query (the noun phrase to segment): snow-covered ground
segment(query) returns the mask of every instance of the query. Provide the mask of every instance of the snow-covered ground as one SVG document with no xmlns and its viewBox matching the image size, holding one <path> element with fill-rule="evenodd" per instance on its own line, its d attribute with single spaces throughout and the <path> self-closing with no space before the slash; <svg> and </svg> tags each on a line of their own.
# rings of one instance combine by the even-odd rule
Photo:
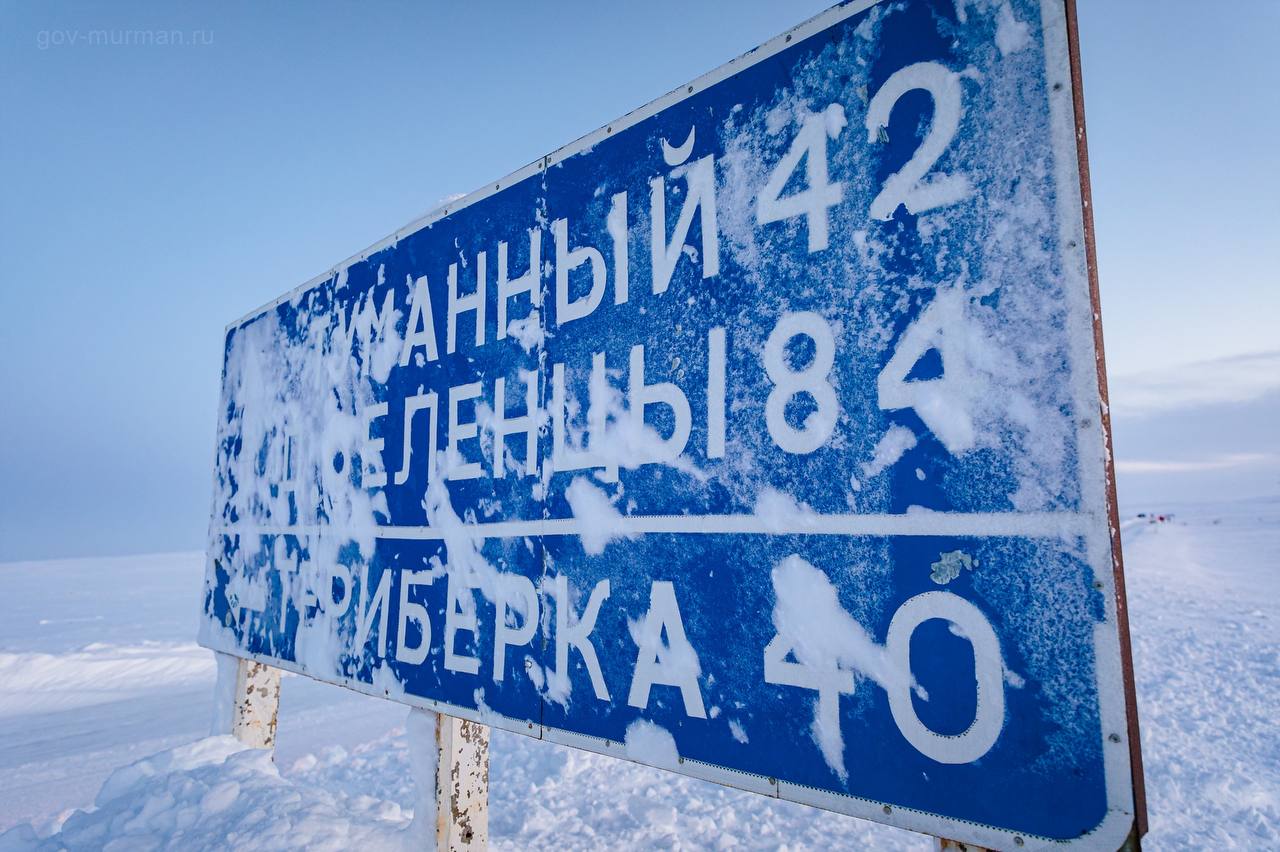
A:
<svg viewBox="0 0 1280 852">
<path fill-rule="evenodd" d="M 413 844 L 413 790 L 403 707 L 296 677 L 285 679 L 276 762 L 223 738 L 202 739 L 208 730 L 214 675 L 212 656 L 192 643 L 202 567 L 200 554 L 0 564 L 0 850 L 41 848 L 167 848 L 395 847 Z M 1274 715 L 1280 703 L 1280 498 L 1141 507 L 1173 515 L 1166 523 L 1132 518 L 1125 524 L 1125 546 L 1151 825 L 1149 849 L 1280 848 L 1280 742 Z M 826 848 L 929 849 L 928 838 L 495 731 L 492 744 L 491 829 L 494 845 L 503 848 Z"/>
</svg>

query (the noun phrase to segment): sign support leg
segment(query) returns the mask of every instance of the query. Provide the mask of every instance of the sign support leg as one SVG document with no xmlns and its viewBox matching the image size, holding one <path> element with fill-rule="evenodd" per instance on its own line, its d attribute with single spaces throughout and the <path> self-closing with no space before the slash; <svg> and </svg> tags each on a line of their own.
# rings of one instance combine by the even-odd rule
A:
<svg viewBox="0 0 1280 852">
<path fill-rule="evenodd" d="M 414 708 L 407 723 L 411 762 L 419 792 L 414 827 L 425 835 L 434 830 L 435 850 L 483 850 L 488 848 L 488 790 L 490 729 L 485 725 Z M 434 810 L 434 826 L 429 825 L 426 818 Z"/>
<path fill-rule="evenodd" d="M 212 734 L 230 734 L 245 745 L 256 748 L 274 749 L 280 693 L 280 670 L 259 662 L 217 653 L 218 672 Z"/>
</svg>

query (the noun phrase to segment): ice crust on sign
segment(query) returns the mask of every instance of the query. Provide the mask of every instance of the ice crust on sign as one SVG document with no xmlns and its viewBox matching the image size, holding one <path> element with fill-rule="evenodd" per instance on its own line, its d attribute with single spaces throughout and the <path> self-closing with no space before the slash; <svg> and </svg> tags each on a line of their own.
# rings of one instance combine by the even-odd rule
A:
<svg viewBox="0 0 1280 852">
<path fill-rule="evenodd" d="M 516 625 L 535 615 L 523 596 L 508 594 L 499 562 L 473 527 L 484 520 L 547 520 L 568 509 L 583 556 L 607 560 L 632 551 L 630 518 L 697 513 L 709 505 L 756 518 L 764 532 L 813 531 L 827 514 L 900 514 L 913 532 L 927 532 L 941 512 L 1072 512 L 1081 508 L 1077 431 L 1095 412 L 1077 409 L 1093 365 L 1071 363 L 1084 331 L 1068 322 L 1078 270 L 1061 268 L 1052 155 L 1046 126 L 1024 81 L 1041 79 L 1044 62 L 1032 4 L 980 1 L 957 5 L 957 22 L 939 20 L 940 34 L 958 36 L 943 73 L 959 99 L 960 128 L 919 186 L 889 222 L 868 215 L 867 203 L 892 179 L 883 173 L 883 138 L 924 137 L 945 111 L 937 100 L 914 129 L 879 107 L 870 71 L 880 59 L 882 29 L 903 7 L 883 4 L 870 10 L 852 38 L 823 43 L 783 90 L 651 146 L 674 213 L 680 194 L 708 191 L 693 178 L 709 137 L 722 148 L 714 175 L 720 251 L 745 279 L 732 283 L 752 295 L 751 307 L 723 320 L 733 348 L 725 403 L 730 423 L 723 453 L 709 458 L 704 435 L 678 440 L 629 407 L 622 349 L 607 351 L 609 367 L 567 363 L 565 447 L 593 458 L 591 466 L 553 473 L 545 462 L 526 480 L 494 435 L 494 412 L 478 400 L 476 419 L 486 468 L 496 451 L 511 480 L 529 483 L 525 506 L 487 496 L 467 506 L 463 484 L 444 481 L 467 461 L 438 453 L 430 486 L 413 500 L 444 547 L 425 564 L 395 568 L 460 579 Z M 228 335 L 215 495 L 215 528 L 209 561 L 229 574 L 223 591 L 232 614 L 223 624 L 205 619 L 202 640 L 229 648 L 275 598 L 273 571 L 299 616 L 293 654 L 310 673 L 330 679 L 367 671 L 377 689 L 398 697 L 404 686 L 363 642 L 376 632 L 385 646 L 390 603 L 375 611 L 368 602 L 382 588 L 372 572 L 377 526 L 395 523 L 384 490 L 369 485 L 388 473 L 368 431 L 396 368 L 422 368 L 422 352 L 402 358 L 417 280 L 359 294 L 347 271 L 234 328 Z M 1090 642 L 1086 628 L 1105 618 L 1100 597 L 1073 584 L 1087 555 L 1079 541 L 1028 543 L 984 542 L 966 576 L 979 602 L 1008 608 L 1018 658 L 1055 708 L 1062 743 L 1097 720 L 1076 674 L 1056 664 L 1055 649 Z M 890 542 L 872 538 L 842 545 L 857 565 L 822 565 L 815 576 L 762 555 L 755 570 L 774 568 L 779 610 L 828 612 L 833 629 L 858 629 L 848 648 L 810 648 L 808 661 L 877 680 L 875 642 L 861 625 L 881 623 L 894 592 Z M 774 389 L 757 351 L 781 316 L 802 311 L 818 313 L 830 327 L 837 359 L 829 379 L 840 406 L 799 414 L 805 428 L 831 436 L 804 466 L 778 451 L 758 423 L 742 429 Z M 831 248 L 807 254 L 805 216 L 761 225 L 757 201 L 776 163 L 805 126 L 818 127 L 845 200 L 829 209 Z M 543 308 L 507 323 L 508 347 L 531 358 L 566 340 Z M 647 338 L 647 382 L 688 382 L 687 364 L 650 357 L 660 342 Z M 845 777 L 840 732 L 815 715 L 814 734 L 828 765 Z M 536 667 L 525 670 L 543 696 L 567 705 L 568 684 Z M 728 284 L 705 278 L 693 294 L 673 289 L 655 298 L 689 300 L 692 326 L 699 298 Z M 903 485 L 927 481 L 935 505 L 916 510 L 904 500 Z M 703 265 L 706 250 L 673 245 L 667 263 Z M 910 67 L 902 78 L 917 101 L 932 72 Z M 548 210 L 545 196 L 531 212 L 550 240 L 549 219 L 578 212 Z M 633 250 L 633 299 L 639 303 L 647 258 Z M 863 694 L 837 699 L 845 718 L 870 706 Z M 547 363 L 543 357 L 539 419 L 546 427 Z M 471 271 L 475 253 L 454 240 L 459 266 Z M 930 357 L 942 364 L 937 375 L 914 375 Z M 1009 563 L 1030 565 L 1016 574 L 983 569 Z M 839 83 L 828 72 L 834 62 L 853 71 Z M 594 195 L 606 204 L 612 189 L 601 183 Z M 289 536 L 253 530 L 303 527 Z M 857 589 L 841 606 L 835 589 Z M 646 229 L 633 220 L 632 241 Z"/>
<path fill-rule="evenodd" d="M 588 555 L 598 555 L 604 552 L 606 545 L 612 540 L 619 538 L 635 538 L 636 534 L 628 532 L 622 523 L 623 517 L 604 491 L 584 477 L 576 477 L 565 493 L 575 518 L 583 522 L 583 529 L 579 536 L 584 550 Z"/>
<path fill-rule="evenodd" d="M 262 611 L 270 595 L 266 569 L 274 567 L 293 602 L 314 600 L 315 590 L 332 588 L 335 577 L 342 579 L 347 610 L 358 579 L 343 565 L 372 559 L 376 526 L 388 513 L 385 495 L 361 486 L 374 469 L 368 436 L 368 410 L 376 404 L 375 386 L 386 382 L 401 350 L 400 313 L 389 300 L 377 306 L 372 290 L 356 299 L 348 310 L 329 311 L 332 295 L 348 287 L 345 271 L 319 289 L 298 295 L 289 305 L 297 318 L 286 327 L 279 310 L 269 311 L 237 328 L 228 338 L 223 387 L 225 407 L 220 425 L 215 487 L 215 528 L 208 560 L 228 571 L 232 611 Z M 294 653 L 312 672 L 325 677 L 340 676 L 338 656 L 348 647 L 352 626 L 329 616 L 337 609 L 334 601 L 318 601 L 314 618 L 300 620 Z M 320 531 L 303 539 L 274 536 L 257 544 L 253 529 L 295 525 L 316 525 Z M 218 636 L 228 629 L 206 618 L 200 625 L 203 643 L 236 648 L 235 638 Z M 247 524 L 248 536 L 225 536 L 217 533 L 217 524 Z"/>
<path fill-rule="evenodd" d="M 808 670 L 829 677 L 843 670 L 856 678 L 868 678 L 886 689 L 896 688 L 911 677 L 893 665 L 886 652 L 840 605 L 835 588 L 825 574 L 799 556 L 789 556 L 772 570 L 772 580 L 777 600 L 773 613 L 773 622 L 777 635 L 790 650 L 798 664 Z M 838 713 L 823 712 L 823 701 L 839 700 L 838 693 L 823 695 L 822 688 L 814 702 L 813 737 L 829 767 L 842 779 L 848 776 L 844 758 L 844 740 Z"/>
<path fill-rule="evenodd" d="M 868 479 L 872 479 L 899 460 L 905 452 L 915 446 L 917 442 L 915 435 L 911 430 L 899 425 L 893 425 L 884 435 L 876 445 L 875 453 L 871 461 L 866 463 L 862 467 L 862 474 Z"/>
<path fill-rule="evenodd" d="M 864 212 L 842 204 L 831 209 L 831 234 L 852 234 L 854 250 L 828 263 L 830 280 L 856 282 L 845 294 L 859 323 L 843 325 L 836 344 L 842 358 L 855 363 L 884 364 L 899 342 L 899 318 L 910 305 L 928 306 L 943 294 L 941 324 L 953 355 L 934 398 L 932 417 L 938 436 L 956 450 L 957 469 L 946 485 L 956 507 L 973 505 L 964 483 L 985 479 L 978 475 L 996 450 L 1012 476 L 1006 507 L 1025 512 L 1072 506 L 1076 498 L 1073 423 L 1059 413 L 1071 405 L 1067 367 L 1064 305 L 1055 292 L 1065 280 L 1042 243 L 1056 238 L 1050 152 L 1028 159 L 1029 152 L 1006 141 L 1047 133 L 1024 108 L 1018 73 L 978 74 L 967 69 L 1043 61 L 1036 52 L 1012 50 L 1021 43 L 1011 32 L 1029 26 L 1005 4 L 970 4 L 960 26 L 990 32 L 989 46 L 953 67 L 962 92 L 961 128 L 931 173 L 963 176 L 974 189 L 971 199 L 922 213 L 915 238 L 902 229 L 870 229 Z M 724 120 L 725 149 L 719 222 L 728 247 L 768 301 L 773 277 L 805 278 L 811 258 L 774 250 L 775 240 L 756 223 L 751 202 L 777 158 L 777 151 L 807 116 L 821 111 L 832 101 L 831 82 L 820 70 L 809 76 L 802 70 L 769 110 L 736 112 Z M 880 28 L 890 9 L 877 6 L 856 30 L 861 38 L 827 45 L 815 69 L 831 58 L 849 67 L 867 67 L 874 60 Z M 840 179 L 847 187 L 880 185 L 876 147 L 859 142 L 839 147 Z M 855 418 L 873 423 L 884 414 L 846 411 L 834 438 L 872 465 L 878 435 L 849 428 Z M 904 279 L 890 263 L 904 251 L 919 252 L 922 269 Z M 834 102 L 861 107 L 868 93 L 859 92 L 861 77 L 855 73 Z M 877 511 L 884 489 L 853 495 L 857 507 Z M 798 217 L 782 228 L 786 239 L 803 239 L 803 218 Z M 733 331 L 734 337 L 763 338 L 769 328 L 749 325 Z M 788 308 L 786 296 L 777 296 L 777 308 L 758 311 L 763 318 Z M 850 113 L 849 122 L 857 126 L 862 116 Z M 920 391 L 933 380 L 916 382 Z"/>
<path fill-rule="evenodd" d="M 636 720 L 627 727 L 624 745 L 628 757 L 651 766 L 673 770 L 677 769 L 679 756 L 674 738 L 668 731 L 660 726 L 646 720 Z"/>
<path fill-rule="evenodd" d="M 831 234 L 852 233 L 853 252 L 830 260 L 826 280 L 857 282 L 845 295 L 858 322 L 837 325 L 836 350 L 851 364 L 885 365 L 913 326 L 921 339 L 919 357 L 943 349 L 941 377 L 902 380 L 929 399 L 923 430 L 871 408 L 847 407 L 832 439 L 860 466 L 853 482 L 845 473 L 850 511 L 885 511 L 893 497 L 891 471 L 911 457 L 907 431 L 922 448 L 927 438 L 949 450 L 948 468 L 930 476 L 954 510 L 1031 512 L 1073 510 L 1081 504 L 1076 420 L 1097 413 L 1077 408 L 1077 390 L 1090 382 L 1093 363 L 1072 363 L 1073 347 L 1089 350 L 1068 321 L 1068 303 L 1085 291 L 1077 269 L 1064 269 L 1050 247 L 1059 242 L 1052 150 L 1009 144 L 1009 140 L 1050 137 L 1042 116 L 1024 106 L 1030 95 L 1021 81 L 1043 75 L 1044 55 L 1036 49 L 1040 16 L 1035 4 L 960 3 L 961 55 L 947 62 L 962 89 L 961 128 L 930 174 L 963 174 L 973 191 L 966 201 L 923 212 L 912 229 L 869 226 L 864 210 L 831 208 Z M 989 567 L 1010 560 L 1033 567 L 1018 576 L 974 569 L 973 579 L 980 601 L 1018 601 L 1007 629 L 1033 676 L 1045 686 L 1061 742 L 1094 723 L 1078 682 L 1054 662 L 1063 647 L 1092 643 L 1079 627 L 1101 620 L 1100 602 L 1071 580 L 1070 560 L 1086 555 L 1072 544 L 1019 545 L 991 540 L 975 561 Z M 761 293 L 771 293 L 773 276 L 807 277 L 806 257 L 771 252 L 776 240 L 804 240 L 803 218 L 766 233 L 749 213 L 752 188 L 762 185 L 784 142 L 807 116 L 821 111 L 833 98 L 828 77 L 801 73 L 765 114 L 741 109 L 725 119 L 723 239 Z M 823 52 L 850 67 L 869 68 L 882 25 L 894 8 L 872 8 L 854 40 L 828 44 Z M 858 147 L 838 148 L 844 186 L 879 186 L 878 155 L 860 140 Z M 859 129 L 864 105 L 876 90 L 859 93 L 859 74 L 833 100 L 846 105 L 850 125 Z M 905 251 L 921 259 L 917 273 L 904 277 L 894 266 Z M 769 328 L 745 323 L 730 335 L 759 339 Z M 732 446 L 726 457 L 752 463 L 751 447 Z M 879 444 L 889 434 L 901 439 L 903 454 L 887 464 L 894 443 Z M 767 317 L 794 305 L 779 295 L 777 307 L 758 312 Z M 1046 767 L 1065 758 L 1055 747 L 1041 759 Z M 900 317 L 914 309 L 917 323 L 903 330 Z M 763 502 L 780 515 L 791 511 L 785 503 Z M 875 599 L 875 586 L 860 592 Z M 921 512 L 922 530 L 931 521 Z"/>
</svg>

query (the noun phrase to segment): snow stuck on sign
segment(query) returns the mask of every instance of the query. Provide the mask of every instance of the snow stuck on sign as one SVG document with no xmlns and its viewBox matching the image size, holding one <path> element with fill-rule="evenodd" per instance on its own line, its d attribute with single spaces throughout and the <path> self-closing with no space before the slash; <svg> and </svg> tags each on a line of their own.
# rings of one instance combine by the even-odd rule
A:
<svg viewBox="0 0 1280 852">
<path fill-rule="evenodd" d="M 1104 482 L 1105 465 L 1064 28 L 1058 5 L 1025 0 L 849 5 L 650 111 L 643 110 L 414 226 L 227 330 L 202 643 L 366 692 L 549 738 L 570 737 L 666 766 L 668 750 L 630 745 L 663 730 L 685 771 L 808 802 L 815 789 L 852 814 L 881 799 L 966 825 L 987 825 L 1061 839 L 1114 830 L 1131 815 L 1124 742 L 1118 638 Z M 974 784 L 962 766 L 1020 792 L 1019 802 L 960 795 Z"/>
</svg>

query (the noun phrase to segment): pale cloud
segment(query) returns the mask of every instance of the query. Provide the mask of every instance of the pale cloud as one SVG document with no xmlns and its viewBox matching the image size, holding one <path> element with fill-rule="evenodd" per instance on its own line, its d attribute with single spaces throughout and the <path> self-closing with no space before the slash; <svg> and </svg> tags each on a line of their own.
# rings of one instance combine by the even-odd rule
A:
<svg viewBox="0 0 1280 852">
<path fill-rule="evenodd" d="M 1180 473 L 1225 470 L 1243 467 L 1265 467 L 1280 464 L 1280 456 L 1270 453 L 1234 453 L 1193 460 L 1117 460 L 1116 467 L 1118 472 L 1128 474 L 1147 474 Z"/>
<path fill-rule="evenodd" d="M 1280 351 L 1271 351 L 1200 362 L 1113 378 L 1110 382 L 1110 400 L 1112 414 L 1117 417 L 1138 417 L 1200 406 L 1247 402 L 1280 389 Z"/>
</svg>

